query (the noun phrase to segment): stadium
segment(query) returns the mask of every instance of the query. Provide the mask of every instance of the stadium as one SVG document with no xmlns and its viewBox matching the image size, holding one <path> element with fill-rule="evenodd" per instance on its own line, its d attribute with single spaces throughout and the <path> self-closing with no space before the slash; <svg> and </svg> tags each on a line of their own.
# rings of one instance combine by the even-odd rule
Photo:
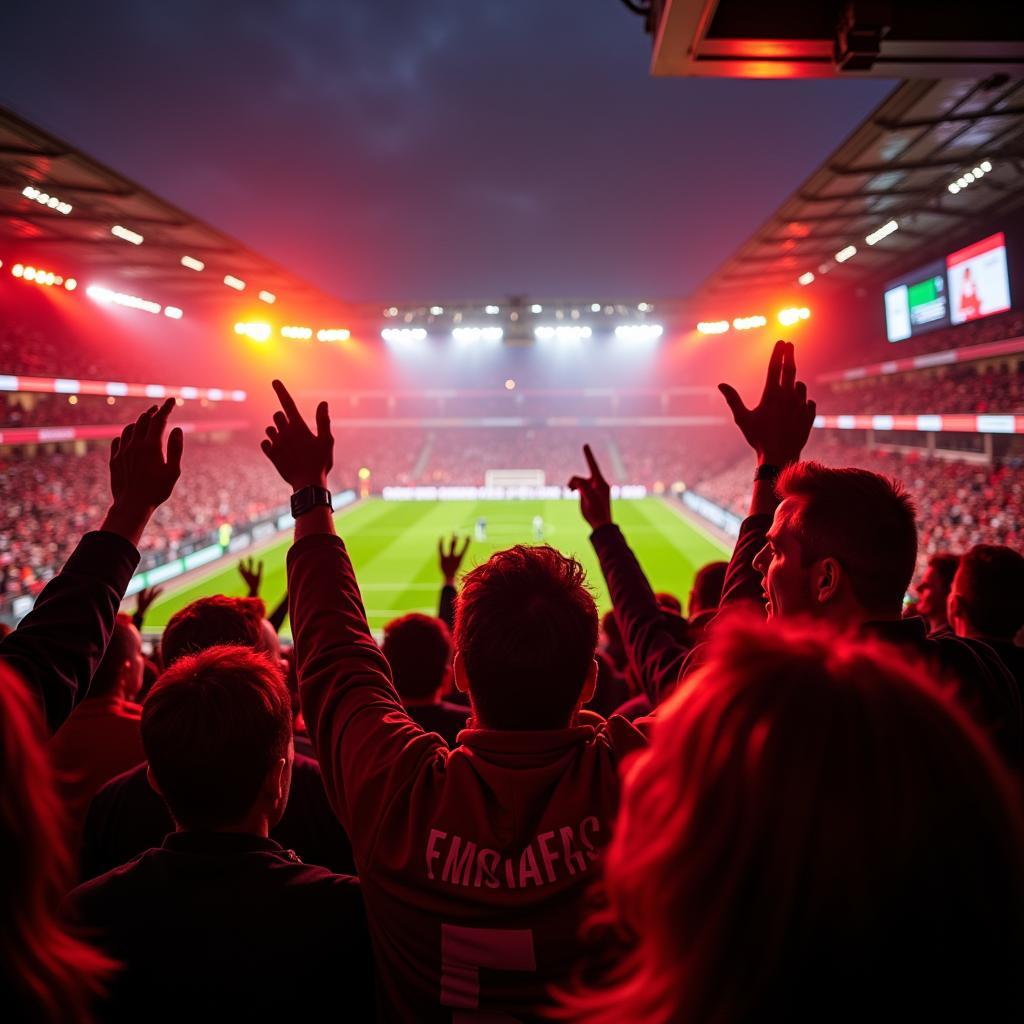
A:
<svg viewBox="0 0 1024 1024">
<path fill-rule="evenodd" d="M 693 164 L 709 172 L 681 176 L 659 192 L 661 176 L 673 170 L 637 163 L 638 177 L 620 192 L 652 189 L 648 221 L 642 227 L 671 249 L 698 246 L 674 201 L 716 205 L 732 247 L 720 260 L 696 253 L 680 273 L 666 270 L 648 292 L 637 289 L 640 272 L 619 274 L 636 257 L 632 237 L 597 254 L 612 267 L 590 290 L 570 271 L 550 273 L 556 259 L 591 266 L 578 221 L 562 234 L 554 213 L 538 235 L 537 259 L 545 274 L 509 266 L 499 235 L 474 248 L 457 223 L 461 206 L 444 212 L 444 229 L 389 224 L 396 279 L 388 281 L 373 264 L 371 285 L 348 290 L 364 243 L 357 218 L 337 231 L 337 267 L 307 272 L 291 227 L 279 228 L 296 209 L 312 209 L 330 189 L 281 125 L 271 147 L 283 161 L 267 179 L 277 190 L 248 188 L 209 171 L 212 193 L 202 216 L 131 169 L 93 155 L 88 121 L 46 119 L 7 97 L 18 95 L 0 69 L 0 619 L 14 653 L 2 662 L 37 690 L 53 754 L 55 778 L 85 774 L 65 798 L 72 825 L 52 825 L 65 836 L 72 883 L 84 883 L 123 862 L 112 853 L 106 862 L 97 853 L 100 838 L 112 844 L 116 805 L 96 803 L 127 769 L 146 763 L 165 831 L 189 834 L 252 831 L 249 827 L 183 826 L 171 784 L 156 782 L 160 696 L 180 679 L 167 651 L 198 601 L 259 597 L 261 622 L 274 632 L 292 697 L 294 748 L 316 771 L 317 808 L 343 833 L 343 849 L 317 859 L 302 846 L 310 840 L 297 775 L 260 835 L 277 838 L 296 860 L 362 879 L 370 938 L 347 949 L 344 978 L 376 977 L 376 1010 L 352 996 L 349 1020 L 537 1020 L 550 995 L 568 1020 L 853 1019 L 867 1004 L 835 992 L 850 977 L 838 963 L 869 979 L 865 992 L 882 992 L 890 985 L 918 992 L 919 1005 L 939 1012 L 943 1002 L 919 996 L 942 973 L 925 942 L 901 978 L 862 952 L 889 926 L 872 902 L 922 849 L 948 850 L 897 914 L 890 938 L 878 948 L 916 943 L 927 922 L 962 957 L 967 988 L 984 987 L 975 1005 L 957 988 L 948 1005 L 975 1019 L 1013 1019 L 1020 994 L 1005 995 L 1006 975 L 1019 991 L 1019 960 L 1024 949 L 1024 881 L 1008 850 L 1019 842 L 1020 777 L 1024 765 L 1024 658 L 1018 654 L 1013 616 L 1024 600 L 1009 574 L 988 585 L 1014 629 L 997 635 L 953 613 L 969 552 L 1006 551 L 1024 565 L 1024 42 L 1011 14 L 985 6 L 968 32 L 945 4 L 791 4 L 781 10 L 742 2 L 625 1 L 615 31 L 636 45 L 647 30 L 650 64 L 645 89 L 673 87 L 678 98 L 710 84 L 747 89 L 744 98 L 779 85 L 861 85 L 864 115 L 839 120 L 837 93 L 820 92 L 832 142 L 809 161 L 781 163 L 770 138 L 703 142 Z M 650 753 L 632 763 L 618 811 L 620 779 L 615 759 L 594 789 L 603 809 L 571 804 L 560 833 L 545 796 L 522 796 L 533 784 L 487 779 L 482 791 L 441 798 L 433 818 L 405 808 L 409 790 L 433 786 L 414 773 L 429 761 L 409 752 L 424 736 L 441 741 L 453 781 L 460 747 L 435 710 L 422 720 L 415 709 L 425 704 L 452 710 L 469 732 L 499 733 L 483 722 L 510 714 L 509 733 L 533 738 L 537 751 L 555 726 L 531 725 L 480 694 L 481 636 L 490 637 L 492 656 L 518 666 L 534 643 L 514 625 L 556 584 L 522 583 L 499 617 L 508 636 L 488 632 L 479 590 L 518 572 L 506 553 L 548 545 L 586 572 L 574 602 L 592 597 L 601 623 L 595 687 L 573 704 L 572 728 L 608 729 L 613 750 L 618 718 L 632 732 L 643 722 L 659 721 Z M 108 625 L 101 644 L 66 610 L 47 626 L 47 609 L 69 580 L 84 574 L 81 550 L 89 538 L 119 532 L 109 525 L 113 466 L 157 417 L 185 435 L 179 480 L 148 508 L 148 525 L 128 537 L 137 555 L 120 584 L 99 600 L 80 593 L 77 602 L 140 635 L 145 699 L 131 712 L 134 732 L 129 760 L 80 762 L 90 744 L 109 744 L 83 727 L 64 744 L 53 711 L 65 703 L 45 688 L 74 673 L 48 664 L 41 651 L 76 651 L 91 658 L 85 678 L 69 689 L 80 710 L 89 676 L 116 645 Z M 912 789 L 938 741 L 897 730 L 902 707 L 887 711 L 886 727 L 855 733 L 853 703 L 805 719 L 828 743 L 855 752 L 839 769 L 811 756 L 791 777 L 777 764 L 763 790 L 724 777 L 737 758 L 711 749 L 739 728 L 727 709 L 699 748 L 697 710 L 675 697 L 690 685 L 708 687 L 708 663 L 726 680 L 779 666 L 779 694 L 796 678 L 828 679 L 822 690 L 853 694 L 873 664 L 894 691 L 929 699 L 954 721 L 965 749 L 931 770 L 936 786 L 952 786 L 949 807 L 929 818 L 931 804 Z M 717 893 L 736 849 L 764 850 L 749 863 L 772 864 L 769 833 L 745 834 L 767 804 L 789 786 L 831 838 L 780 848 L 778 862 L 794 866 L 784 883 L 766 868 L 730 878 L 748 896 L 703 922 L 715 945 L 705 962 L 681 939 L 677 965 L 655 979 L 656 901 L 629 869 L 631 856 L 654 877 L 669 864 L 688 864 L 707 892 Z M 0 974 L 0 997 L 17 1018 L 49 1021 L 142 1019 L 140 1009 L 164 981 L 151 963 L 138 966 L 122 945 L 94 941 L 111 962 L 129 963 L 130 986 L 105 961 L 90 961 L 93 940 L 69 927 L 83 944 L 61 978 L 12 955 Z M 916 551 L 896 548 L 901 523 L 866 490 L 835 491 L 832 517 L 813 527 L 806 511 L 795 536 L 805 545 L 801 571 L 809 572 L 811 540 L 830 530 L 847 538 L 813 564 L 821 568 L 813 599 L 786 581 L 784 568 L 740 580 L 766 557 L 781 558 L 782 508 L 815 482 L 798 477 L 810 459 L 824 473 L 854 466 L 911 502 Z M 622 980 L 613 970 L 600 986 L 571 971 L 566 956 L 539 936 L 567 906 L 577 873 L 592 875 L 616 817 L 606 882 L 614 894 L 608 918 L 631 935 L 622 947 Z M 628 849 L 629 827 L 648 837 L 652 851 L 684 827 L 656 799 L 651 765 L 688 752 L 679 777 L 707 781 L 673 795 L 695 818 L 708 800 L 731 818 L 727 831 L 733 839 L 716 853 L 682 844 L 673 862 Z M 222 1014 L 261 1005 L 250 989 L 243 994 L 232 972 L 266 974 L 272 968 L 250 948 L 223 962 L 213 951 L 171 962 L 196 975 L 173 1005 L 209 998 Z M 443 621 L 442 679 L 426 700 L 366 682 L 374 673 L 395 674 L 430 661 L 426 647 L 402 659 L 396 621 Z M 358 688 L 324 697 L 320 679 L 336 663 L 420 735 L 402 750 L 382 733 L 361 733 L 370 711 L 352 712 L 351 723 L 328 725 L 326 708 L 342 707 Z M 786 397 L 770 397 L 779 372 L 809 411 L 806 433 L 784 459 L 754 438 L 750 418 Z M 309 523 L 343 538 L 339 589 L 353 572 L 359 589 L 311 613 L 310 592 L 337 549 L 322 542 L 314 559 Z M 287 474 L 288 445 L 318 437 L 317 403 L 326 402 L 334 452 L 321 475 Z M 810 862 L 845 858 L 871 829 L 901 831 L 901 838 L 860 851 L 872 879 L 849 873 L 821 881 Z M 421 926 L 405 908 L 423 894 L 427 922 L 456 921 L 429 942 L 443 944 L 437 979 L 417 965 L 423 949 L 404 937 Z M 575 643 L 567 597 L 531 625 L 539 652 Z M 741 942 L 724 923 L 750 912 L 754 937 L 779 950 L 749 974 L 734 966 Z M 786 732 L 785 713 L 765 705 L 749 714 L 762 720 L 744 740 L 751 766 Z M 846 774 L 891 772 L 905 788 L 900 808 L 883 825 L 871 817 L 886 801 L 873 777 L 847 792 Z M 913 574 L 898 585 L 891 614 L 859 614 L 866 588 L 881 586 L 894 564 Z M 924 910 L 944 898 L 935 879 L 991 874 L 992 894 L 980 888 L 951 897 L 949 919 Z M 560 152 L 537 161 L 538 175 L 567 160 L 587 206 L 601 172 Z M 767 926 L 761 891 L 790 890 L 793 901 L 807 898 L 813 927 L 788 909 Z M 798 781 L 820 775 L 842 795 L 834 816 L 814 807 Z M 913 658 L 890 631 L 868 631 L 875 617 L 923 623 Z M 225 227 L 259 219 L 274 224 L 280 246 L 249 245 Z M 520 675 L 523 701 L 558 692 L 554 677 L 528 667 Z M 202 653 L 249 642 L 226 637 L 185 648 L 190 673 L 211 672 Z M 447 802 L 498 801 L 479 813 L 497 833 L 456 820 Z M 397 828 L 416 847 L 415 869 L 404 866 L 382 824 L 404 814 Z M 408 264 L 438 262 L 438 288 L 402 285 Z M 847 554 L 854 534 L 875 547 L 884 563 L 858 579 L 859 554 Z M 391 68 L 383 51 L 373 73 L 402 80 L 404 103 L 415 106 L 410 82 L 426 72 Z M 501 198 L 513 253 L 516 218 L 533 224 L 527 200 Z M 762 170 L 778 176 L 771 201 L 724 182 L 753 181 Z M 740 597 L 758 606 L 745 641 L 726 606 Z M 612 127 L 593 112 L 606 147 L 636 146 L 625 123 Z M 37 833 L 0 812 L 0 834 L 12 849 Z M 365 634 L 312 651 L 311 640 L 350 628 L 354 614 Z M 445 892 L 434 896 L 435 870 L 444 884 L 482 893 L 480 908 Z M 213 167 L 221 145 L 209 139 L 181 158 Z M 821 983 L 797 999 L 788 976 L 821 969 Z M 864 906 L 868 925 L 832 894 L 849 885 Z M 341 938 L 313 927 L 305 957 Z M 702 569 L 720 563 L 717 593 L 707 603 Z M 208 740 L 197 719 L 180 745 L 198 751 Z M 388 183 L 364 181 L 361 201 L 370 210 Z M 696 891 L 674 909 L 698 919 L 706 912 Z M 350 782 L 360 762 L 374 763 L 365 794 Z M 958 937 L 985 932 L 993 937 L 967 956 Z M 424 187 L 423 208 L 445 202 L 444 189 Z M 87 919 L 103 893 L 89 889 L 78 911 Z M 490 290 L 467 293 L 491 259 Z M 219 921 L 209 925 L 228 947 L 239 934 Z M 203 909 L 173 927 L 198 929 L 208 926 Z M 704 985 L 747 994 L 732 1006 Z M 973 861 L 962 834 L 990 844 Z M 530 133 L 507 110 L 500 131 Z M 151 842 L 122 849 L 141 866 Z M 741 103 L 718 114 L 724 138 Z M 817 960 L 811 953 L 819 926 L 829 943 Z M 560 892 L 563 903 L 548 904 L 525 893 Z M 910 994 L 892 1004 L 905 1016 L 915 1011 Z M 612 517 L 626 553 L 613 556 Z M 244 733 L 245 709 L 232 712 L 231 727 Z M 159 133 L 158 107 L 147 117 L 146 132 Z M 611 511 L 603 514 L 599 488 L 607 481 Z M 14 706 L 0 702 L 0 719 L 16 722 Z M 433 151 L 424 148 L 421 173 L 428 178 Z M 938 685 L 956 676 L 956 700 Z M 796 812 L 786 819 L 788 836 L 799 834 Z M 529 954 L 506 936 L 529 936 Z M 26 936 L 43 935 L 43 924 L 24 926 Z M 982 599 L 963 597 L 961 606 L 978 610 Z M 290 32 L 288 14 L 269 28 Z M 566 34 L 587 31 L 586 14 Z M 424 28 L 425 48 L 443 48 Z M 602 203 L 616 203 L 616 190 L 600 193 Z M 235 896 L 257 904 L 261 890 Z M 992 810 L 1005 796 L 1016 810 Z M 484 148 L 491 128 L 475 126 Z M 75 874 L 93 856 L 94 873 Z M 112 550 L 94 563 L 117 564 Z M 754 209 L 753 221 L 728 209 Z M 298 926 L 276 909 L 281 927 Z M 549 988 L 531 987 L 535 970 Z M 188 115 L 167 107 L 168 122 Z M 146 149 L 145 131 L 131 146 Z"/>
</svg>

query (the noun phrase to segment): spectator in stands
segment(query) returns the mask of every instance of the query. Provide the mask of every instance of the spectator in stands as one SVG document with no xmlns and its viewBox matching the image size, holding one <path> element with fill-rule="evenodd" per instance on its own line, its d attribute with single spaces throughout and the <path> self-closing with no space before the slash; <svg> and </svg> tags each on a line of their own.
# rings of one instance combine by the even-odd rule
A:
<svg viewBox="0 0 1024 1024">
<path fill-rule="evenodd" d="M 465 537 L 463 544 L 459 545 L 457 535 L 453 533 L 447 548 L 443 537 L 438 541 L 439 566 L 443 580 L 439 603 L 438 618 L 446 625 L 450 632 L 454 630 L 455 620 L 455 606 L 457 594 L 456 580 L 470 543 L 469 536 Z"/>
<path fill-rule="evenodd" d="M 700 640 L 706 627 L 717 612 L 722 594 L 728 562 L 718 561 L 703 566 L 695 575 L 688 602 L 688 618 L 690 631 L 695 643 Z"/>
<path fill-rule="evenodd" d="M 627 948 L 600 977 L 566 998 L 576 1019 L 597 1022 L 786 1020 L 791 1022 L 889 1020 L 1013 1020 L 1024 1014 L 1019 967 L 1024 950 L 1024 823 L 1014 782 L 971 722 L 921 667 L 876 641 L 856 641 L 813 625 L 732 623 L 715 632 L 703 667 L 662 708 L 651 748 L 632 765 L 605 869 L 606 907 L 592 923 L 626 938 Z"/>
<path fill-rule="evenodd" d="M 93 1019 L 90 1009 L 118 965 L 96 949 L 77 938 L 57 916 L 57 905 L 74 880 L 73 862 L 68 852 L 65 813 L 52 766 L 45 752 L 46 728 L 35 697 L 10 668 L 0 663 L 0 846 L 4 880 L 0 896 L 0 1001 L 5 1019 L 16 1021 L 41 1021 L 50 1024 L 87 1024 Z"/>
<path fill-rule="evenodd" d="M 66 845 L 63 812 L 51 766 L 43 748 L 44 737 L 58 729 L 85 693 L 105 651 L 124 593 L 139 559 L 138 542 L 156 507 L 166 500 L 179 476 L 183 441 L 181 430 L 171 431 L 164 456 L 163 434 L 173 401 L 144 413 L 112 443 L 109 474 L 113 500 L 99 530 L 85 535 L 61 572 L 48 584 L 18 628 L 0 640 L 0 844 L 4 867 L 0 901 L 0 1003 L 9 1019 L 86 1024 L 92 1019 L 90 1004 L 116 965 L 69 933 L 57 916 L 57 903 L 71 879 L 72 858 Z"/>
<path fill-rule="evenodd" d="M 388 623 L 384 629 L 382 651 L 390 666 L 394 685 L 409 716 L 427 731 L 441 735 L 451 748 L 457 744 L 457 736 L 467 725 L 468 708 L 443 701 L 442 696 L 449 684 L 451 672 L 451 638 L 447 627 L 440 619 L 418 613 L 410 613 Z"/>
<path fill-rule="evenodd" d="M 917 540 L 914 504 L 901 484 L 870 471 L 852 468 L 831 469 L 814 462 L 797 463 L 813 421 L 814 403 L 805 401 L 805 389 L 795 381 L 792 345 L 779 341 L 772 358 L 764 396 L 756 408 L 748 410 L 734 389 L 724 384 L 720 387 L 745 438 L 754 450 L 757 462 L 749 517 L 742 524 L 726 577 L 726 598 L 763 599 L 770 619 L 809 615 L 839 628 L 876 636 L 930 662 L 935 671 L 956 681 L 961 701 L 996 743 L 1014 768 L 1024 765 L 1024 727 L 1015 680 L 986 643 L 947 634 L 929 637 L 922 618 L 902 619 L 902 604 L 916 564 Z M 786 405 L 777 392 L 797 394 L 796 405 Z M 795 434 L 786 422 L 793 416 L 802 429 Z"/>
<path fill-rule="evenodd" d="M 441 1020 L 460 1010 L 519 1016 L 535 1014 L 547 999 L 547 984 L 563 975 L 573 961 L 580 906 L 616 809 L 620 758 L 645 744 L 642 735 L 620 718 L 609 726 L 575 725 L 577 710 L 594 688 L 598 614 L 578 563 L 545 546 L 501 551 L 465 577 L 458 602 L 454 669 L 457 684 L 470 692 L 476 729 L 467 730 L 454 750 L 409 719 L 392 684 L 388 663 L 371 638 L 354 574 L 322 490 L 334 457 L 327 403 L 317 406 L 315 433 L 309 429 L 284 386 L 273 382 L 282 404 L 262 448 L 294 493 L 295 543 L 289 555 L 289 590 L 303 710 L 322 765 L 332 805 L 351 832 L 368 910 L 387 1017 L 403 1020 Z M 490 964 L 500 967 L 481 976 L 477 969 Z"/>
<path fill-rule="evenodd" d="M 357 880 L 304 864 L 269 837 L 269 830 L 280 821 L 288 801 L 292 759 L 291 706 L 279 669 L 270 658 L 247 647 L 217 647 L 181 658 L 159 679 L 143 710 L 142 731 L 150 782 L 166 802 L 177 828 L 160 846 L 70 892 L 65 911 L 79 921 L 124 968 L 113 981 L 103 1016 L 113 1020 L 182 1020 L 199 1012 L 206 1018 L 265 1019 L 293 1014 L 297 998 L 325 1007 L 344 999 L 344 1014 L 354 1020 L 371 1019 L 369 944 Z"/>
<path fill-rule="evenodd" d="M 959 564 L 959 556 L 946 552 L 933 555 L 929 560 L 926 571 L 917 587 L 918 598 L 914 610 L 927 621 L 929 634 L 937 634 L 951 631 L 947 615 L 947 602 L 952 583 Z"/>
<path fill-rule="evenodd" d="M 961 558 L 948 599 L 949 621 L 957 636 L 981 640 L 994 648 L 1017 680 L 1020 695 L 1024 698 L 1024 650 L 1014 642 L 1024 625 L 1024 555 L 1008 547 L 996 545 L 976 545 Z"/>
<path fill-rule="evenodd" d="M 60 792 L 67 808 L 68 846 L 77 851 L 89 803 L 103 784 L 145 760 L 140 733 L 142 707 L 133 700 L 142 685 L 143 665 L 140 634 L 128 616 L 122 614 L 117 617 L 105 655 L 94 675 L 87 695 L 77 706 L 48 744 L 50 757 L 58 773 Z"/>
<path fill-rule="evenodd" d="M 93 799 L 84 824 L 81 859 L 82 878 L 91 878 L 122 864 L 146 850 L 158 846 L 175 827 L 165 805 L 154 792 L 147 779 L 147 765 L 143 763 L 104 784 Z M 274 664 L 280 666 L 276 633 L 264 622 L 262 600 L 255 598 L 231 598 L 217 595 L 195 601 L 174 615 L 164 631 L 164 653 L 168 671 L 184 658 L 218 646 L 239 646 L 270 656 Z M 328 806 L 318 764 L 310 757 L 295 753 L 292 769 L 290 797 L 281 820 L 273 824 L 270 837 L 286 849 L 294 849 L 303 860 L 344 874 L 353 870 L 350 842 Z"/>
</svg>

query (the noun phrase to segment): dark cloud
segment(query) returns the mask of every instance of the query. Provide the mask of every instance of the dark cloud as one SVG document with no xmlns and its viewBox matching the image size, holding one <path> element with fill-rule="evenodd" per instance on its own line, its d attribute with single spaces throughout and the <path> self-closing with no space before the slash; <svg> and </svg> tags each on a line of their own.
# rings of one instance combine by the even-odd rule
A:
<svg viewBox="0 0 1024 1024">
<path fill-rule="evenodd" d="M 687 293 L 756 226 L 881 99 L 890 86 L 876 82 L 760 82 L 650 79 L 650 44 L 637 19 L 615 0 L 297 0 L 242 3 L 223 0 L 108 0 L 94 4 L 68 2 L 10 7 L 0 48 L 0 101 L 344 298 L 458 298 L 509 294 L 658 296 Z"/>
</svg>

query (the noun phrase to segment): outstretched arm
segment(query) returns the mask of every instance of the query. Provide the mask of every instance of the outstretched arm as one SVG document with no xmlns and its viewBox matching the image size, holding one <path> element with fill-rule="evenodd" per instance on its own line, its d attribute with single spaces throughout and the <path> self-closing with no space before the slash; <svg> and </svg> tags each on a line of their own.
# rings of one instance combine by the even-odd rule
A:
<svg viewBox="0 0 1024 1024">
<path fill-rule="evenodd" d="M 648 579 L 619 528 L 612 520 L 610 489 L 588 444 L 583 451 L 590 473 L 588 477 L 573 476 L 567 485 L 580 494 L 581 513 L 592 529 L 591 540 L 600 562 L 628 658 L 641 684 L 653 703 L 657 705 L 674 685 L 688 650 L 669 630 Z"/>
<path fill-rule="evenodd" d="M 470 542 L 468 535 L 460 547 L 457 536 L 453 532 L 447 550 L 443 536 L 438 543 L 439 565 L 444 582 L 440 594 L 438 616 L 447 626 L 452 633 L 454 630 L 456 589 L 455 581 Z"/>
<path fill-rule="evenodd" d="M 288 589 L 302 711 L 321 765 L 325 788 L 335 812 L 352 837 L 357 858 L 373 847 L 382 814 L 397 789 L 407 783 L 415 767 L 445 745 L 438 735 L 428 734 L 408 718 L 392 685 L 390 668 L 370 632 L 352 565 L 342 540 L 336 535 L 331 507 L 319 505 L 295 518 L 295 542 L 288 555 Z M 309 486 L 324 487 L 333 459 L 333 442 L 327 405 L 321 402 L 316 411 L 316 433 L 310 430 L 283 384 L 274 382 L 281 406 L 261 448 L 294 492 Z"/>
<path fill-rule="evenodd" d="M 779 501 L 776 492 L 776 482 L 782 470 L 799 459 L 808 439 L 816 415 L 816 403 L 808 399 L 806 384 L 796 379 L 795 349 L 792 344 L 781 340 L 776 343 L 770 358 L 764 387 L 759 404 L 752 409 L 746 407 L 735 388 L 725 383 L 719 385 L 736 423 L 756 456 L 750 510 L 742 526 L 726 575 L 720 607 L 751 600 L 763 608 L 760 576 L 753 567 L 753 559 L 764 545 L 766 534 Z"/>
<path fill-rule="evenodd" d="M 61 571 L 47 584 L 30 612 L 15 631 L 0 643 L 0 658 L 18 671 L 41 701 L 50 730 L 55 732 L 86 692 L 108 644 L 120 603 L 139 560 L 137 546 L 145 527 L 156 508 L 168 498 L 180 474 L 183 437 L 178 427 L 168 437 L 166 459 L 163 450 L 163 434 L 175 401 L 171 398 L 159 408 L 151 407 L 112 441 L 110 464 L 112 503 L 99 530 L 85 534 Z"/>
</svg>

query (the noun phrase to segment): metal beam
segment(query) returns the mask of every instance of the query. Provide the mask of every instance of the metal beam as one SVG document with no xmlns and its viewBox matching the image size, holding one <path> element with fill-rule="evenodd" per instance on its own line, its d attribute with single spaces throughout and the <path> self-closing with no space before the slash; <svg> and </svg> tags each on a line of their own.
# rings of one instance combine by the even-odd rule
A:
<svg viewBox="0 0 1024 1024">
<path fill-rule="evenodd" d="M 886 130 L 894 131 L 905 129 L 936 127 L 941 125 L 960 122 L 971 122 L 988 118 L 999 117 L 1019 117 L 1024 116 L 1024 107 L 1012 107 L 999 110 L 989 110 L 978 112 L 946 114 L 932 118 L 921 118 L 904 121 L 883 119 L 879 119 L 871 122 L 877 126 Z"/>
</svg>

